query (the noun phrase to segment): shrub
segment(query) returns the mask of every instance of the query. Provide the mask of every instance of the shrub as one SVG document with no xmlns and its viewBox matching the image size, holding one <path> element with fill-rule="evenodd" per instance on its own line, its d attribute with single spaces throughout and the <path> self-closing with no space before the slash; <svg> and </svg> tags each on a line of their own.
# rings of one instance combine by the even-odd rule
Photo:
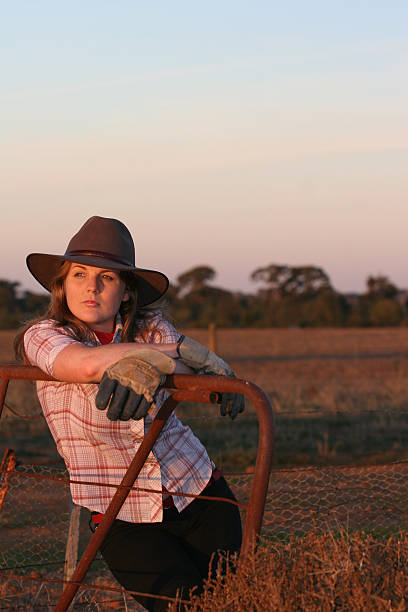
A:
<svg viewBox="0 0 408 612">
<path fill-rule="evenodd" d="M 364 533 L 351 535 L 343 532 L 339 534 L 328 533 L 324 535 L 312 533 L 303 538 L 294 538 L 288 543 L 267 543 L 259 547 L 258 551 L 241 560 L 235 573 L 231 571 L 223 578 L 209 579 L 201 597 L 192 598 L 191 604 L 185 608 L 190 612 L 229 611 L 233 612 L 268 611 L 291 612 L 295 610 L 312 612 L 339 611 L 355 612 L 365 610 L 372 612 L 401 612 L 407 609 L 408 599 L 408 534 L 388 539 L 376 539 Z M 176 612 L 177 605 L 168 609 Z"/>
</svg>

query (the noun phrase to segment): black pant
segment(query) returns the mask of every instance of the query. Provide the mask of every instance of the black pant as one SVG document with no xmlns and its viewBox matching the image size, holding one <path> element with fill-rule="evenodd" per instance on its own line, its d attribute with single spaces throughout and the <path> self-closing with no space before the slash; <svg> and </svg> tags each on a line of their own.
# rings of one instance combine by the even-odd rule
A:
<svg viewBox="0 0 408 612">
<path fill-rule="evenodd" d="M 240 514 L 237 506 L 226 502 L 206 500 L 199 497 L 193 500 L 180 514 L 174 507 L 163 511 L 163 523 L 132 523 L 116 520 L 112 526 L 100 548 L 102 555 L 118 582 L 126 589 L 153 594 L 175 597 L 177 593 L 188 600 L 190 589 L 197 587 L 195 592 L 199 593 L 210 569 L 214 570 L 224 557 L 223 552 L 239 552 L 242 538 Z M 230 499 L 236 499 L 222 476 L 206 488 L 201 494 Z M 150 611 L 167 610 L 168 601 L 151 598 L 135 597 L 139 602 Z"/>
</svg>

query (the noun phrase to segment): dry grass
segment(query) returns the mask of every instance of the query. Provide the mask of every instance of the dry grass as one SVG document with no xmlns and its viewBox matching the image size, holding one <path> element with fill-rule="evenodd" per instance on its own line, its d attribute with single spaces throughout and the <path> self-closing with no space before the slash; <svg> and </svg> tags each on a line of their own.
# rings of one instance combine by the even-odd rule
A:
<svg viewBox="0 0 408 612">
<path fill-rule="evenodd" d="M 408 328 L 380 329 L 217 329 L 217 352 L 231 363 L 238 377 L 251 380 L 273 396 L 275 410 L 297 409 L 311 406 L 329 409 L 382 408 L 385 404 L 395 406 L 408 405 Z M 1 331 L 0 336 L 0 362 L 13 361 L 12 344 L 15 331 Z M 205 344 L 209 341 L 207 330 L 189 329 L 185 333 Z"/>
<path fill-rule="evenodd" d="M 193 598 L 188 606 L 169 605 L 169 612 L 211 612 L 215 610 L 229 612 L 341 612 L 405 612 L 408 608 L 408 537 L 405 533 L 389 539 L 376 539 L 364 533 L 350 535 L 346 532 L 320 534 L 312 532 L 302 539 L 293 538 L 287 543 L 266 543 L 245 559 L 241 559 L 235 572 L 229 571 L 226 576 L 208 580 L 202 596 Z M 11 610 L 29 609 L 45 612 L 53 609 L 61 591 L 61 586 L 40 581 L 40 582 L 23 582 L 16 579 L 5 580 L 0 588 L 0 609 Z M 72 609 L 85 611 L 124 610 L 134 611 L 143 609 L 127 594 L 125 601 L 123 595 L 84 589 Z M 110 581 L 101 576 L 96 582 L 100 587 L 111 586 Z"/>
<path fill-rule="evenodd" d="M 296 611 L 319 612 L 339 611 L 356 612 L 404 612 L 408 605 L 408 538 L 404 533 L 399 537 L 381 541 L 364 534 L 357 534 L 349 536 L 344 532 L 336 537 L 330 533 L 323 535 L 311 533 L 303 539 L 293 539 L 288 544 L 266 545 L 240 562 L 235 573 L 231 572 L 223 579 L 209 580 L 202 596 L 193 600 L 187 611 L 196 612 L 229 611 L 233 612 L 268 611 L 291 612 Z M 171 606 L 170 611 L 176 612 L 177 606 Z"/>
<path fill-rule="evenodd" d="M 237 376 L 255 382 L 270 395 L 277 418 L 276 463 L 284 466 L 309 464 L 387 462 L 403 458 L 408 440 L 408 328 L 391 328 L 384 329 L 217 329 L 217 351 L 232 364 Z M 216 415 L 216 408 L 190 406 L 180 406 L 178 412 L 208 447 L 215 461 L 228 470 L 244 470 L 255 463 L 257 422 L 252 405 L 248 405 L 246 412 L 229 427 L 229 423 L 205 422 L 189 418 Z M 23 460 L 56 460 L 55 450 L 44 422 L 16 422 L 6 409 L 0 428 L 0 447 L 5 436 Z M 23 414 L 38 414 L 40 410 L 32 383 L 11 382 L 8 397 L 9 404 Z M 0 332 L 0 360 L 11 360 L 13 331 Z M 208 330 L 189 329 L 185 332 L 204 344 L 208 342 Z"/>
<path fill-rule="evenodd" d="M 404 404 L 408 404 L 408 328 L 392 328 L 388 329 L 264 329 L 217 330 L 217 350 L 233 367 L 237 375 L 255 383 L 273 396 L 275 410 L 296 410 L 311 407 L 335 410 L 373 409 Z M 187 330 L 188 334 L 204 344 L 209 337 L 205 330 Z"/>
<path fill-rule="evenodd" d="M 277 356 L 323 354 L 359 354 L 365 352 L 384 352 L 393 353 L 401 351 L 408 351 L 408 328 L 400 327 L 392 328 L 331 328 L 287 329 L 277 328 L 255 329 L 250 328 L 240 329 L 218 329 L 216 333 L 218 346 L 217 350 L 225 356 L 245 354 L 249 357 L 262 355 Z M 206 345 L 208 338 L 208 332 L 204 329 L 188 329 L 182 331 Z"/>
<path fill-rule="evenodd" d="M 37 572 L 34 571 L 23 579 L 18 577 L 6 578 L 0 584 L 0 610 L 15 611 L 49 612 L 53 611 L 62 593 L 63 587 L 63 582 L 57 582 L 55 573 L 51 576 L 49 581 Z M 142 612 L 146 610 L 128 594 L 124 592 L 117 592 L 118 584 L 110 579 L 110 572 L 106 570 L 92 582 L 95 588 L 82 587 L 76 595 L 73 603 L 70 607 L 71 611 L 98 612 L 125 610 L 129 612 Z M 112 592 L 113 587 L 116 592 Z"/>
</svg>

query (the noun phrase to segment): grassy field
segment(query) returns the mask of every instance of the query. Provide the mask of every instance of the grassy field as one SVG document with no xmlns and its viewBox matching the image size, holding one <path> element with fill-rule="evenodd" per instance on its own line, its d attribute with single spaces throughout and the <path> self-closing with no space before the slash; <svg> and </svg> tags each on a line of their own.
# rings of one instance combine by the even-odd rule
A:
<svg viewBox="0 0 408 612">
<path fill-rule="evenodd" d="M 282 466 L 356 463 L 360 464 L 388 462 L 406 456 L 408 437 L 408 330 L 403 329 L 353 329 L 285 330 L 279 329 L 257 330 L 219 330 L 217 338 L 217 351 L 231 363 L 238 377 L 251 380 L 265 390 L 271 398 L 276 418 L 276 440 L 275 463 Z M 232 426 L 222 426 L 218 420 L 200 424 L 200 436 L 220 461 L 243 470 L 254 462 L 254 444 L 257 428 L 256 419 L 250 407 Z M 189 331 L 198 340 L 205 343 L 208 337 L 205 330 Z"/>
<path fill-rule="evenodd" d="M 217 330 L 217 352 L 231 364 L 238 377 L 250 380 L 265 390 L 271 398 L 276 418 L 275 464 L 280 466 L 383 463 L 407 457 L 408 443 L 408 328 L 386 329 L 317 329 Z M 217 463 L 230 470 L 250 470 L 255 461 L 257 440 L 257 418 L 251 406 L 234 422 L 218 417 L 218 409 L 214 406 L 181 405 L 177 413 L 191 426 L 206 446 Z M 0 448 L 11 445 L 23 461 L 54 460 L 58 457 L 43 418 L 34 418 L 41 412 L 31 383 L 16 381 L 11 383 L 7 402 L 17 412 L 30 418 L 18 419 L 7 409 L 0 423 Z M 0 332 L 0 362 L 13 360 L 12 347 L 13 332 Z M 184 330 L 188 334 L 206 345 L 208 339 L 207 330 Z"/>
</svg>

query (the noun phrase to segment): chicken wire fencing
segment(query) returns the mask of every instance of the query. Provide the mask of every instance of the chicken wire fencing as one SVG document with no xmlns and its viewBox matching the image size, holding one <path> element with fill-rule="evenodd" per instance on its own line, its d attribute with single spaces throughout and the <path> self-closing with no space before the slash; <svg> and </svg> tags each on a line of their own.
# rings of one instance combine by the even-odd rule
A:
<svg viewBox="0 0 408 612">
<path fill-rule="evenodd" d="M 263 535 L 274 538 L 287 538 L 290 534 L 303 535 L 314 528 L 320 532 L 345 530 L 350 532 L 359 531 L 369 532 L 375 535 L 393 535 L 408 529 L 408 462 L 402 461 L 387 465 L 365 466 L 361 467 L 353 466 L 314 468 L 301 468 L 272 471 L 264 515 Z"/>
<path fill-rule="evenodd" d="M 68 579 L 92 534 L 89 526 L 90 512 L 72 504 L 69 488 L 68 472 L 61 466 L 22 465 L 18 464 L 8 471 L 4 468 L 0 476 L 0 490 L 5 492 L 0 510 L 0 610 L 31 610 L 48 611 L 54 608 L 64 588 L 64 579 Z M 72 610 L 117 610 L 140 611 L 145 609 L 120 587 L 110 573 L 101 557 L 97 555 L 90 568 L 86 580 L 75 598 Z"/>
<path fill-rule="evenodd" d="M 265 509 L 261 540 L 280 540 L 303 535 L 312 529 L 320 531 L 368 531 L 380 535 L 392 535 L 408 528 L 408 462 L 400 462 L 382 466 L 275 469 L 271 475 Z M 25 609 L 52 610 L 62 590 L 67 568 L 67 544 L 72 515 L 67 471 L 59 466 L 17 465 L 10 471 L 2 470 L 0 484 L 4 494 L 0 514 L 0 610 Z M 73 609 L 100 610 L 119 609 L 142 610 L 139 604 L 119 588 L 101 558 L 97 557 L 91 567 L 83 587 L 76 596 Z M 239 503 L 248 504 L 252 474 L 226 474 Z M 89 512 L 82 508 L 76 536 L 80 556 L 91 534 L 89 527 Z M 245 510 L 241 508 L 242 514 L 245 521 Z"/>
<path fill-rule="evenodd" d="M 67 479 L 66 470 L 60 467 L 21 465 L 11 472 L 3 472 L 1 480 L 1 488 L 6 490 L 0 513 L 1 536 L 0 565 L 2 569 L 13 569 L 22 574 L 42 566 L 53 567 L 53 570 L 63 569 L 67 539 L 67 532 L 70 513 L 70 502 L 69 487 L 61 485 L 58 480 L 39 479 L 31 476 L 38 476 Z"/>
</svg>

